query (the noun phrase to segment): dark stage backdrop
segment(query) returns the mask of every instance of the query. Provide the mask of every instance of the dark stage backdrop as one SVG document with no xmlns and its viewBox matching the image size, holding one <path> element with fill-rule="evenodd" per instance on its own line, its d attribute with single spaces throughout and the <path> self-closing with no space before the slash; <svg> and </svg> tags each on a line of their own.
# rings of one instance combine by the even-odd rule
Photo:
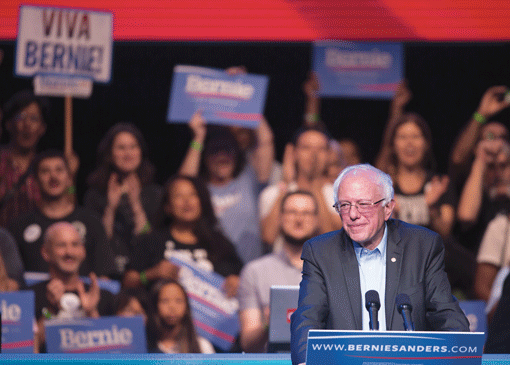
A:
<svg viewBox="0 0 510 365">
<path fill-rule="evenodd" d="M 245 65 L 249 72 L 269 75 L 270 82 L 265 114 L 274 131 L 278 158 L 282 156 L 284 145 L 301 122 L 304 106 L 302 85 L 311 66 L 311 43 L 246 43 L 114 42 L 113 78 L 109 85 L 95 84 L 92 97 L 86 100 L 74 99 L 74 148 L 82 160 L 78 178 L 78 190 L 80 199 L 86 190 L 85 178 L 94 167 L 96 149 L 100 139 L 109 127 L 118 121 L 131 121 L 141 128 L 149 144 L 151 159 L 157 167 L 157 180 L 161 183 L 176 171 L 189 143 L 191 135 L 186 125 L 166 124 L 166 114 L 173 67 L 178 64 L 200 65 L 221 68 L 237 65 Z M 484 91 L 492 85 L 510 85 L 510 43 L 473 44 L 453 43 L 405 43 L 405 74 L 414 96 L 407 109 L 421 114 L 430 123 L 434 139 L 434 149 L 439 171 L 446 172 L 448 155 L 455 136 L 475 110 Z M 324 99 L 322 105 L 322 117 L 336 138 L 352 138 L 360 144 L 366 162 L 372 162 L 379 148 L 381 136 L 388 112 L 389 101 L 374 100 Z M 31 80 L 13 76 L 15 43 L 11 41 L 0 42 L 0 48 L 4 50 L 4 59 L 0 67 L 0 101 L 1 105 L 16 91 L 31 87 Z M 47 132 L 40 145 L 41 149 L 63 147 L 63 98 L 50 98 L 51 106 Z M 495 117 L 508 125 L 510 115 L 508 110 Z M 2 135 L 1 142 L 5 143 L 7 135 Z"/>
</svg>

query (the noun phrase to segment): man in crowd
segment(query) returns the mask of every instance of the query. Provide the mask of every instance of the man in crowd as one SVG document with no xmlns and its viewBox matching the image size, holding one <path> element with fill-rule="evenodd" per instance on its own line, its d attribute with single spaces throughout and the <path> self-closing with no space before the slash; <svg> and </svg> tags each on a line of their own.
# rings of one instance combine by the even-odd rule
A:
<svg viewBox="0 0 510 365">
<path fill-rule="evenodd" d="M 42 257 L 48 264 L 50 278 L 31 287 L 35 295 L 35 312 L 38 325 L 39 344 L 44 343 L 44 320 L 55 317 L 72 319 L 86 317 L 96 317 L 114 314 L 114 295 L 99 288 L 97 277 L 94 273 L 90 273 L 91 286 L 85 285 L 79 275 L 80 267 L 85 260 L 86 256 L 85 246 L 79 233 L 71 223 L 65 222 L 57 222 L 48 227 L 44 235 L 44 240 L 41 250 Z"/>
<path fill-rule="evenodd" d="M 308 331 L 312 329 L 370 330 L 368 313 L 365 309 L 365 293 L 373 289 L 380 295 L 379 330 L 404 330 L 402 319 L 395 305 L 396 295 L 403 292 L 409 296 L 413 310 L 412 317 L 416 330 L 469 331 L 469 324 L 453 295 L 444 268 L 444 246 L 439 235 L 425 228 L 390 219 L 395 205 L 392 180 L 388 175 L 370 165 L 353 165 L 344 169 L 335 182 L 334 187 L 335 207 L 342 219 L 343 229 L 319 236 L 306 242 L 303 247 L 303 278 L 301 282 L 298 307 L 291 318 L 291 355 L 293 364 L 305 363 Z"/>
<path fill-rule="evenodd" d="M 31 91 L 25 90 L 17 93 L 4 105 L 3 114 L 6 129 L 9 135 L 9 143 L 0 150 L 0 207 L 0 226 L 6 227 L 10 220 L 34 208 L 39 198 L 39 194 L 30 166 L 36 154 L 38 142 L 47 129 L 44 117 L 47 107 L 43 99 L 37 97 Z"/>
<path fill-rule="evenodd" d="M 283 239 L 282 250 L 264 256 L 247 264 L 241 273 L 240 284 L 238 294 L 240 309 L 239 315 L 241 328 L 240 335 L 240 345 L 244 352 L 262 352 L 266 349 L 268 337 L 270 286 L 275 285 L 298 285 L 301 280 L 302 261 L 301 256 L 303 243 L 318 234 L 319 224 L 317 202 L 311 193 L 303 191 L 296 191 L 285 195 L 280 206 L 282 220 L 280 229 Z"/>
<path fill-rule="evenodd" d="M 63 154 L 58 151 L 48 150 L 38 155 L 34 162 L 34 174 L 42 197 L 38 208 L 18 218 L 11 222 L 10 229 L 19 247 L 26 271 L 48 272 L 48 264 L 41 259 L 41 250 L 44 235 L 49 226 L 59 221 L 66 221 L 72 224 L 80 234 L 86 250 L 87 258 L 80 267 L 80 275 L 88 275 L 91 271 L 100 276 L 110 275 L 114 269 L 112 249 L 107 240 L 105 232 L 100 220 L 92 211 L 76 205 L 75 200 L 69 193 L 72 183 L 71 173 Z"/>
<path fill-rule="evenodd" d="M 327 180 L 325 175 L 329 156 L 329 138 L 320 128 L 304 127 L 297 132 L 293 144 L 288 144 L 285 152 L 283 166 L 283 181 L 275 185 L 270 186 L 263 190 L 260 196 L 259 202 L 262 236 L 265 243 L 278 245 L 279 228 L 281 216 L 280 211 L 281 202 L 286 193 L 290 191 L 302 190 L 311 192 L 317 201 L 320 226 L 320 233 L 324 233 L 341 227 L 341 221 L 332 207 L 333 203 L 332 196 L 332 185 Z"/>
</svg>

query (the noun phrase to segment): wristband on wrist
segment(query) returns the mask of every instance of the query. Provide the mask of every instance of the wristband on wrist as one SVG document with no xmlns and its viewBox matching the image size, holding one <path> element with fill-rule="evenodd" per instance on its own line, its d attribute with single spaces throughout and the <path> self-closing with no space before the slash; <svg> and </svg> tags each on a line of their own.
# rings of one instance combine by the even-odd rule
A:
<svg viewBox="0 0 510 365">
<path fill-rule="evenodd" d="M 142 284 L 142 285 L 146 286 L 148 285 L 148 281 L 146 276 L 146 272 L 145 271 L 141 271 L 143 272 L 140 272 L 140 281 Z"/>
<path fill-rule="evenodd" d="M 203 145 L 201 143 L 194 140 L 190 143 L 190 146 L 191 148 L 196 150 L 200 152 L 203 150 Z"/>
<path fill-rule="evenodd" d="M 149 221 L 146 221 L 146 222 L 143 227 L 141 231 L 140 230 L 140 234 L 142 234 L 149 233 L 151 230 L 151 226 Z"/>
<path fill-rule="evenodd" d="M 475 112 L 472 117 L 474 120 L 478 122 L 478 123 L 483 125 L 487 121 L 486 117 L 481 114 L 477 112 Z"/>
<path fill-rule="evenodd" d="M 46 307 L 42 308 L 42 314 L 45 319 L 52 319 L 53 317 L 52 315 Z"/>
<path fill-rule="evenodd" d="M 306 113 L 305 116 L 305 121 L 309 124 L 314 124 L 319 121 L 319 117 L 317 113 Z"/>
</svg>

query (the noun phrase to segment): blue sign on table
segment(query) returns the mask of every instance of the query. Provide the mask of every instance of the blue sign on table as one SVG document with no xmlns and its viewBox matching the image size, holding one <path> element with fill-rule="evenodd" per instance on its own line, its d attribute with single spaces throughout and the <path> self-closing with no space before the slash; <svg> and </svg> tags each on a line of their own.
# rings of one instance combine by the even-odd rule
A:
<svg viewBox="0 0 510 365">
<path fill-rule="evenodd" d="M 201 67 L 179 65 L 174 68 L 167 119 L 171 123 L 186 123 L 197 110 L 201 110 L 204 118 L 209 123 L 235 125 L 250 128 L 255 128 L 263 115 L 265 104 L 267 88 L 269 80 L 267 76 L 250 74 L 228 75 L 224 70 Z"/>
<path fill-rule="evenodd" d="M 147 346 L 144 321 L 140 315 L 135 317 L 113 317 L 87 318 L 74 320 L 64 319 L 45 320 L 45 330 L 47 350 L 48 353 L 147 353 Z"/>
<path fill-rule="evenodd" d="M 225 351 L 229 351 L 234 342 L 239 331 L 238 312 L 238 301 L 234 298 L 227 298 L 222 290 L 225 278 L 213 272 L 208 272 L 198 268 L 189 262 L 172 257 L 170 261 L 180 267 L 179 276 L 179 280 L 186 290 L 189 297 L 192 310 L 193 320 L 197 333 L 208 340 L 216 346 Z"/>
<path fill-rule="evenodd" d="M 34 312 L 34 293 L 31 291 L 19 291 L 17 292 L 8 292 L 0 293 L 0 306 L 2 326 L 2 330 L 1 349 L 2 353 L 33 353 L 34 349 L 34 334 L 33 330 Z"/>
<path fill-rule="evenodd" d="M 408 365 L 415 364 L 434 364 L 446 360 L 449 365 L 481 365 L 484 340 L 484 334 L 477 332 L 425 332 L 383 331 L 348 331 L 326 330 L 310 330 L 308 338 L 306 365 L 340 364 L 361 365 L 368 362 L 372 365 L 404 364 Z"/>
<path fill-rule="evenodd" d="M 329 97 L 371 98 L 384 99 L 391 99 L 399 83 L 403 78 L 403 47 L 401 43 L 377 43 L 355 42 L 316 42 L 313 47 L 313 69 L 317 76 L 320 86 L 319 95 Z"/>
</svg>

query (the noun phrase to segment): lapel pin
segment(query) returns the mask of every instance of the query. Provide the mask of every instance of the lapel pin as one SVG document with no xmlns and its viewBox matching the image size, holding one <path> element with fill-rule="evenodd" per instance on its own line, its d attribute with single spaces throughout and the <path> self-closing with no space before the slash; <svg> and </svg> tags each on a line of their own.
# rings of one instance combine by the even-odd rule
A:
<svg viewBox="0 0 510 365">
<path fill-rule="evenodd" d="M 392 257 L 391 260 L 391 262 L 396 262 L 396 258 L 394 257 Z"/>
</svg>

